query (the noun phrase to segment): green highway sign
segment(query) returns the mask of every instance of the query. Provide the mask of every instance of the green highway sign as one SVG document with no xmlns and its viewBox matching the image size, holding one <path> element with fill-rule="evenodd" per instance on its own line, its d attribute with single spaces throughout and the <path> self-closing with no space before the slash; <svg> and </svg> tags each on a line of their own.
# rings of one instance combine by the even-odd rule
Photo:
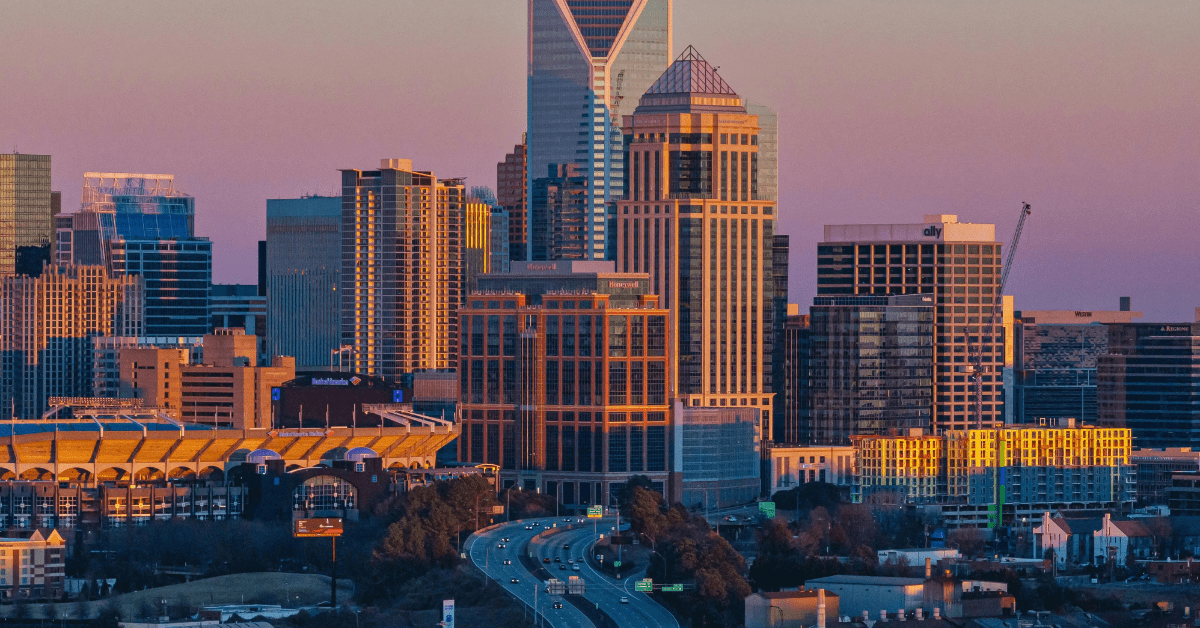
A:
<svg viewBox="0 0 1200 628">
<path fill-rule="evenodd" d="M 590 518 L 601 518 L 603 515 L 603 510 L 602 506 L 597 505 L 595 506 L 591 506 L 588 508 L 587 515 Z"/>
<path fill-rule="evenodd" d="M 775 517 L 776 513 L 776 504 L 773 502 L 759 502 L 759 508 L 760 512 L 764 514 L 766 517 L 771 518 Z"/>
<path fill-rule="evenodd" d="M 635 590 L 637 591 L 648 592 L 653 591 L 653 584 L 652 579 L 646 578 L 639 581 L 635 582 Z"/>
<path fill-rule="evenodd" d="M 613 564 L 614 568 L 618 568 L 621 566 L 622 562 L 623 561 L 617 560 L 613 562 Z"/>
<path fill-rule="evenodd" d="M 665 585 L 662 587 L 662 591 L 667 592 L 683 592 L 683 584 L 674 584 L 672 585 Z"/>
</svg>

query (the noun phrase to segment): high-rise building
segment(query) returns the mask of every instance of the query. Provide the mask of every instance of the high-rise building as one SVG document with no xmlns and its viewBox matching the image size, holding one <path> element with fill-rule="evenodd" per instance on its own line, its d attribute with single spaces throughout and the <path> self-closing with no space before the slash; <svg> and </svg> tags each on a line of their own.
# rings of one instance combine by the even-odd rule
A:
<svg viewBox="0 0 1200 628">
<path fill-rule="evenodd" d="M 99 398 L 120 398 L 120 356 L 122 351 L 132 349 L 144 349 L 155 348 L 184 350 L 187 354 L 187 363 L 203 363 L 203 337 L 94 336 L 92 340 L 93 356 L 93 385 L 92 396 Z"/>
<path fill-rule="evenodd" d="M 783 326 L 784 337 L 783 406 L 776 406 L 779 410 L 773 426 L 772 438 L 775 443 L 791 446 L 813 443 L 813 433 L 811 398 L 807 391 L 807 381 L 811 350 L 811 314 L 799 314 L 798 304 L 788 304 L 789 313 Z M 776 384 L 778 390 L 780 374 L 776 373 Z"/>
<path fill-rule="evenodd" d="M 773 110 L 762 104 L 750 102 L 745 105 L 748 113 L 758 116 L 759 126 L 759 176 L 758 185 L 759 197 L 765 200 L 778 201 L 778 114 Z"/>
<path fill-rule="evenodd" d="M 935 296 L 933 427 L 939 431 L 975 428 L 975 396 L 972 376 L 968 371 L 975 351 L 981 351 L 983 369 L 981 413 L 984 428 L 1004 422 L 1003 371 L 1009 358 L 1005 351 L 1006 329 L 1011 327 L 1011 307 L 1007 302 L 992 321 L 993 300 L 1002 269 L 1001 244 L 995 240 L 995 225 L 960 223 L 955 215 L 926 215 L 924 224 L 825 225 L 824 241 L 817 246 L 818 296 L 929 294 Z"/>
<path fill-rule="evenodd" d="M 191 353 L 185 348 L 132 347 L 119 350 L 120 378 L 118 397 L 142 399 L 145 405 L 167 409 L 180 421 L 243 429 L 272 428 L 272 389 L 295 378 L 294 358 L 276 356 L 270 365 L 258 366 L 258 340 L 240 329 L 218 329 L 204 337 L 204 358 L 202 363 L 190 363 Z"/>
<path fill-rule="evenodd" d="M 662 493 L 672 499 L 669 478 L 673 432 L 666 374 L 670 357 L 666 313 L 649 293 L 647 275 L 614 273 L 611 261 L 515 262 L 512 273 L 487 275 L 460 313 L 461 342 L 459 367 L 462 435 L 459 439 L 459 460 L 500 465 L 503 485 L 545 490 L 570 505 L 608 504 L 608 494 L 632 474 L 646 474 Z"/>
<path fill-rule="evenodd" d="M 589 182 L 588 173 L 582 166 L 575 164 L 560 165 L 555 164 L 550 166 L 546 176 L 535 179 L 532 184 L 533 205 L 541 209 L 535 215 L 530 240 L 533 260 L 554 260 L 565 259 L 576 260 L 597 259 L 588 256 L 588 221 L 591 209 L 588 197 Z"/>
<path fill-rule="evenodd" d="M 1185 447 L 1200 448 L 1200 322 L 1190 323 L 1114 323 L 1108 325 L 1108 352 L 1098 358 L 1097 405 L 1100 425 L 1131 429 L 1135 445 L 1142 448 Z"/>
<path fill-rule="evenodd" d="M 490 246 L 488 267 L 490 272 L 509 272 L 512 262 L 510 244 L 508 237 L 511 226 L 511 217 L 508 210 L 494 207 L 490 215 Z"/>
<path fill-rule="evenodd" d="M 221 328 L 240 328 L 249 336 L 257 337 L 260 344 L 264 342 L 266 334 L 267 300 L 265 296 L 260 296 L 257 284 L 214 284 L 212 288 L 210 323 L 210 331 Z"/>
<path fill-rule="evenodd" d="M 912 434 L 852 436 L 858 465 L 851 500 L 938 505 L 948 527 L 994 527 L 1040 517 L 1050 503 L 1063 510 L 1128 510 L 1134 500 L 1134 468 L 1130 462 L 1131 441 L 1129 429 L 1082 426 L 1069 421 L 1062 425 L 1026 426 L 948 431 L 942 435 L 932 435 L 914 430 Z"/>
<path fill-rule="evenodd" d="M 552 222 L 548 219 L 536 215 L 550 210 L 533 199 L 534 180 L 554 166 L 579 165 L 587 185 L 584 231 L 585 259 L 605 259 L 610 250 L 608 231 L 608 204 L 622 197 L 624 182 L 624 144 L 620 126 L 621 117 L 632 109 L 625 96 L 642 94 L 670 63 L 672 44 L 672 0 L 529 0 L 527 128 L 528 197 L 531 201 L 526 230 L 532 238 L 536 224 Z"/>
<path fill-rule="evenodd" d="M 770 326 L 778 294 L 773 283 L 776 203 L 758 198 L 757 117 L 746 113 L 742 100 L 690 45 L 641 98 L 637 108 L 624 118 L 629 170 L 626 198 L 618 203 L 613 228 L 618 269 L 624 272 L 645 272 L 651 275 L 652 289 L 671 313 L 678 358 L 670 380 L 677 396 L 687 407 L 756 406 L 761 408 L 761 434 L 770 439 L 773 408 L 770 369 L 775 330 Z"/>
<path fill-rule="evenodd" d="M 806 391 L 811 398 L 812 426 L 812 443 L 823 445 L 848 445 L 852 435 L 880 435 L 930 429 L 932 404 L 934 295 L 917 295 L 899 296 L 815 297 L 811 312 L 811 344 Z"/>
<path fill-rule="evenodd" d="M 342 216 L 342 198 L 327 196 L 308 196 L 297 199 L 267 199 L 267 260 L 266 265 L 267 319 L 267 354 L 294 356 L 301 370 L 320 369 L 336 362 L 335 354 L 341 343 L 339 286 L 342 266 L 342 242 L 340 231 Z"/>
<path fill-rule="evenodd" d="M 491 218 L 492 206 L 487 200 L 470 195 L 464 204 L 465 220 L 463 234 L 463 246 L 464 290 L 468 292 L 474 290 L 477 276 L 491 272 L 491 247 L 492 224 Z"/>
<path fill-rule="evenodd" d="M 16 275 L 5 277 L 0 285 L 0 417 L 37 418 L 45 411 L 49 397 L 87 397 L 93 395 L 93 336 L 140 335 L 143 328 L 142 280 L 132 276 L 112 278 L 100 266 L 70 266 L 48 265 L 38 278 Z"/>
<path fill-rule="evenodd" d="M 16 273 L 19 251 L 26 250 L 36 254 L 44 245 L 53 241 L 54 231 L 54 215 L 51 186 L 51 157 L 47 155 L 0 154 L 0 278 Z M 41 264 L 27 264 L 33 271 L 40 272 Z"/>
<path fill-rule="evenodd" d="M 511 261 L 527 260 L 528 232 L 528 191 L 526 175 L 526 146 L 524 136 L 521 143 L 515 146 L 513 152 L 506 155 L 504 161 L 497 163 L 497 201 L 499 206 L 508 213 L 509 222 L 507 244 Z"/>
<path fill-rule="evenodd" d="M 413 170 L 411 159 L 383 159 L 378 170 L 342 170 L 342 204 L 341 343 L 348 346 L 350 367 L 354 372 L 394 379 L 405 373 L 432 370 L 453 370 L 458 366 L 458 310 L 463 300 L 464 244 L 466 189 L 461 179 L 440 180 L 431 172 Z"/>
<path fill-rule="evenodd" d="M 1014 365 L 1012 386 L 1007 387 L 1006 423 L 1035 424 L 1047 419 L 1058 420 L 1072 418 L 1091 424 L 1097 422 L 1096 400 L 1098 359 L 1108 353 L 1108 323 L 1130 323 L 1143 313 L 1128 311 L 1026 311 L 1014 312 L 1013 335 Z"/>
<path fill-rule="evenodd" d="M 59 264 L 103 265 L 111 276 L 137 275 L 143 278 L 145 286 L 145 333 L 151 336 L 200 336 L 208 331 L 212 272 L 212 243 L 207 239 L 194 236 L 194 198 L 174 189 L 174 175 L 165 174 L 94 173 L 85 173 L 81 210 L 58 217 L 55 255 Z"/>
<path fill-rule="evenodd" d="M 787 384 L 781 379 L 785 376 L 787 355 L 783 350 L 786 344 L 785 324 L 789 308 L 788 298 L 790 239 L 787 235 L 775 234 L 771 246 L 771 262 L 764 270 L 764 285 L 773 286 L 771 306 L 767 311 L 767 317 L 764 323 L 764 329 L 770 330 L 764 345 L 764 354 L 771 357 L 765 380 L 765 388 L 774 392 L 773 407 L 781 410 L 787 406 Z M 776 429 L 774 424 L 778 418 L 778 413 L 773 417 L 768 418 L 763 426 L 763 440 L 772 440 Z"/>
</svg>

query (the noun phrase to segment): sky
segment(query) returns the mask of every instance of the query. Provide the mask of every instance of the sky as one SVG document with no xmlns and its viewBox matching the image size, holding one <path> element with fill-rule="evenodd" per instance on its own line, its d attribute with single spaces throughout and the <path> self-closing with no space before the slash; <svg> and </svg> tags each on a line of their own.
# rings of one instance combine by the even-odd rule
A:
<svg viewBox="0 0 1200 628">
<path fill-rule="evenodd" d="M 961 221 L 995 223 L 999 240 L 1009 242 L 1023 200 L 1033 204 L 1008 286 L 1019 309 L 1116 309 L 1119 296 L 1130 296 L 1149 321 L 1192 321 L 1200 300 L 1200 3 L 1193 0 L 1118 1 L 720 0 L 674 0 L 674 54 L 692 43 L 743 97 L 772 106 L 780 115 L 780 231 L 791 236 L 790 300 L 807 306 L 815 292 L 815 252 L 825 224 L 922 222 L 924 213 L 958 214 Z M 495 165 L 519 141 L 525 125 L 526 3 L 522 0 L 164 1 L 100 0 L 0 0 L 0 150 L 52 155 L 54 187 L 63 191 L 63 209 L 77 209 L 85 171 L 173 173 L 178 188 L 196 197 L 196 232 L 215 241 L 214 280 L 223 283 L 256 281 L 256 241 L 265 237 L 265 199 L 338 192 L 338 168 L 376 168 L 380 158 L 405 157 L 442 177 L 467 176 L 467 184 L 495 187 Z"/>
</svg>

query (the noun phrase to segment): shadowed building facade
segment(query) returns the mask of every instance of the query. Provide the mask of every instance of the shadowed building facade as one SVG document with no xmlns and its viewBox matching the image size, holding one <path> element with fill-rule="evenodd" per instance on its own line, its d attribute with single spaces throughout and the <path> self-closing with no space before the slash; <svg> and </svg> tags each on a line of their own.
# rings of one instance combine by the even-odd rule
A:
<svg viewBox="0 0 1200 628">
<path fill-rule="evenodd" d="M 528 20 L 527 166 L 530 206 L 526 229 L 532 241 L 537 224 L 554 222 L 553 209 L 534 201 L 533 184 L 550 168 L 578 165 L 586 186 L 584 220 L 580 223 L 584 259 L 603 260 L 609 252 L 608 207 L 622 195 L 624 146 L 619 121 L 631 108 L 624 97 L 643 93 L 670 63 L 673 0 L 528 0 Z"/>
<path fill-rule="evenodd" d="M 1125 323 L 1108 325 L 1108 353 L 1098 358 L 1097 404 L 1100 424 L 1107 426 L 1129 428 L 1138 447 L 1185 447 L 1200 448 L 1200 322 L 1192 323 Z"/>
<path fill-rule="evenodd" d="M 18 272 L 18 262 L 23 253 L 40 251 L 43 246 L 52 242 L 54 234 L 54 216 L 57 212 L 51 189 L 51 155 L 0 154 L 0 278 Z M 36 270 L 40 270 L 41 264 L 36 262 Z"/>
</svg>

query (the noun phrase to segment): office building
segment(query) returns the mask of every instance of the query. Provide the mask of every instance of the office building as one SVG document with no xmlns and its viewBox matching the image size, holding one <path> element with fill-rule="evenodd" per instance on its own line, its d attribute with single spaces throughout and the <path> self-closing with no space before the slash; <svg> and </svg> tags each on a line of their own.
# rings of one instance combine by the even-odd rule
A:
<svg viewBox="0 0 1200 628">
<path fill-rule="evenodd" d="M 51 176 L 51 155 L 0 154 L 0 278 L 15 274 L 19 257 L 39 253 L 44 245 L 53 241 L 54 227 L 54 211 L 52 203 Z M 40 271 L 42 264 L 28 263 L 29 270 Z"/>
<path fill-rule="evenodd" d="M 775 234 L 773 240 L 771 250 L 772 257 L 769 266 L 764 269 L 766 284 L 773 287 L 771 307 L 767 312 L 764 329 L 769 330 L 764 345 L 764 354 L 771 357 L 764 384 L 765 388 L 774 392 L 773 407 L 777 410 L 774 421 L 764 427 L 763 439 L 770 441 L 779 430 L 777 426 L 779 415 L 790 402 L 787 397 L 788 389 L 785 381 L 787 356 L 784 350 L 787 341 L 785 328 L 789 310 L 788 295 L 790 239 L 787 235 Z"/>
<path fill-rule="evenodd" d="M 511 268 L 511 251 L 508 236 L 510 231 L 511 219 L 508 211 L 500 208 L 493 208 L 490 217 L 490 247 L 488 267 L 490 272 L 509 272 Z"/>
<path fill-rule="evenodd" d="M 545 176 L 534 179 L 531 185 L 531 197 L 533 206 L 537 209 L 533 215 L 530 242 L 533 260 L 546 260 L 569 259 L 574 260 L 603 259 L 590 257 L 588 244 L 589 234 L 588 220 L 591 212 L 591 203 L 588 196 L 589 185 L 588 170 L 577 164 L 552 164 Z"/>
<path fill-rule="evenodd" d="M 507 212 L 509 217 L 507 244 L 511 261 L 522 261 L 527 259 L 528 233 L 528 190 L 526 176 L 526 146 L 523 133 L 522 143 L 515 146 L 513 152 L 506 155 L 504 161 L 497 163 L 497 202 L 501 209 Z"/>
<path fill-rule="evenodd" d="M 855 473 L 855 448 L 848 446 L 772 446 L 769 451 L 769 468 L 768 495 L 777 491 L 792 489 L 811 482 L 822 482 L 848 488 L 852 486 Z"/>
<path fill-rule="evenodd" d="M 773 427 L 773 439 L 776 444 L 793 445 L 813 443 L 813 430 L 811 397 L 807 391 L 807 381 L 811 348 L 811 315 L 799 313 L 799 305 L 788 303 L 788 314 L 783 324 L 783 351 L 784 365 L 782 375 L 776 372 L 775 377 L 776 389 L 783 391 L 783 403 Z"/>
<path fill-rule="evenodd" d="M 410 159 L 383 159 L 379 170 L 342 170 L 342 203 L 341 344 L 347 346 L 349 370 L 393 380 L 404 373 L 432 370 L 452 370 L 458 365 L 458 311 L 463 299 L 465 206 L 467 200 L 465 186 L 460 179 L 440 180 L 431 172 L 414 170 Z"/>
<path fill-rule="evenodd" d="M 642 94 L 671 62 L 672 0 L 626 0 L 599 2 L 583 0 L 529 0 L 527 146 L 528 197 L 531 203 L 526 230 L 532 239 L 537 225 L 551 222 L 544 214 L 551 209 L 538 204 L 533 196 L 534 182 L 553 168 L 577 165 L 587 186 L 582 236 L 586 260 L 609 258 L 608 207 L 623 195 L 625 146 L 620 128 L 622 116 L 633 109 L 626 97 Z"/>
<path fill-rule="evenodd" d="M 1146 505 L 1166 504 L 1168 499 L 1168 491 L 1172 483 L 1172 476 L 1177 473 L 1193 473 L 1200 472 L 1200 451 L 1185 446 L 1159 449 L 1144 449 L 1136 448 L 1131 451 L 1130 459 L 1136 470 L 1136 491 L 1138 503 Z"/>
<path fill-rule="evenodd" d="M 0 416 L 27 419 L 38 418 L 48 407 L 49 397 L 87 397 L 93 394 L 93 336 L 141 335 L 143 328 L 143 285 L 140 278 L 128 276 L 112 278 L 99 266 L 56 266 L 50 266 L 37 278 L 20 275 L 6 276 L 0 284 Z"/>
<path fill-rule="evenodd" d="M 676 500 L 691 508 L 721 508 L 739 505 L 754 501 L 760 495 L 762 482 L 761 471 L 762 461 L 760 457 L 761 409 L 750 407 L 691 407 L 676 401 L 673 418 L 676 444 L 673 448 L 675 458 L 673 468 L 678 471 L 680 488 L 671 494 L 681 496 Z"/>
<path fill-rule="evenodd" d="M 469 196 L 464 204 L 465 212 L 465 225 L 463 233 L 463 246 L 464 288 L 467 292 L 474 290 L 476 280 L 479 275 L 491 272 L 492 250 L 491 240 L 493 227 L 492 218 L 493 205 L 486 199 L 475 196 Z"/>
<path fill-rule="evenodd" d="M 857 459 L 857 472 L 851 500 L 937 505 L 947 526 L 993 527 L 1027 519 L 1036 519 L 1048 508 L 1129 511 L 1135 498 L 1134 469 L 1130 462 L 1131 437 L 1128 429 L 1082 426 L 1068 420 L 1064 425 L 1027 426 L 951 431 L 941 435 L 923 434 L 914 429 L 911 434 L 851 436 Z"/>
<path fill-rule="evenodd" d="M 1006 404 L 1007 423 L 1034 424 L 1044 419 L 1055 420 L 1074 418 L 1087 423 L 1094 423 L 1098 420 L 1096 406 L 1097 366 L 1099 358 L 1108 353 L 1108 323 L 1131 323 L 1143 313 L 1128 311 L 1020 311 L 1015 313 L 1013 329 L 1014 365 L 1013 385 L 1005 390 L 1011 401 Z"/>
<path fill-rule="evenodd" d="M 779 156 L 778 115 L 775 111 L 762 104 L 751 102 L 746 103 L 747 112 L 758 117 L 759 131 L 758 157 L 759 163 L 758 190 L 759 198 L 765 200 L 778 201 L 778 160 Z"/>
<path fill-rule="evenodd" d="M 258 366 L 258 345 L 256 337 L 246 335 L 242 329 L 218 329 L 204 337 L 204 362 L 197 364 L 189 363 L 190 353 L 187 349 L 150 347 L 125 348 L 119 351 L 120 375 L 119 397 L 140 399 L 148 407 L 161 408 L 178 420 L 237 429 L 272 428 L 272 389 L 295 378 L 294 358 L 276 356 L 269 366 Z"/>
<path fill-rule="evenodd" d="M 849 445 L 851 435 L 885 435 L 896 431 L 927 430 L 931 424 L 933 363 L 934 295 L 911 294 L 898 296 L 815 297 L 811 312 L 811 349 L 806 387 L 811 402 L 813 444 L 832 445 Z"/>
<path fill-rule="evenodd" d="M 63 596 L 65 574 L 66 542 L 56 529 L 45 530 L 35 530 L 27 536 L 0 538 L 0 599 L 10 600 L 27 599 L 58 600 Z"/>
<path fill-rule="evenodd" d="M 256 337 L 259 345 L 260 357 L 265 348 L 267 308 L 267 297 L 259 294 L 258 286 L 253 284 L 213 284 L 211 293 L 210 318 L 210 332 L 224 328 L 237 328 L 243 330 L 247 336 Z"/>
<path fill-rule="evenodd" d="M 329 196 L 307 196 L 297 199 L 267 199 L 267 261 L 266 265 L 267 321 L 267 354 L 294 356 L 300 370 L 324 368 L 335 362 L 335 354 L 341 343 L 339 288 L 342 264 L 342 242 L 340 232 L 342 216 L 342 198 Z"/>
<path fill-rule="evenodd" d="M 824 241 L 817 246 L 818 296 L 927 294 L 936 297 L 934 359 L 933 428 L 940 431 L 976 428 L 975 385 L 968 369 L 977 351 L 982 357 L 981 425 L 986 428 L 1004 422 L 1003 371 L 1008 362 L 1004 344 L 1011 321 L 1011 307 L 1005 304 L 992 320 L 993 302 L 1002 269 L 1001 244 L 995 240 L 995 225 L 960 223 L 955 215 L 926 215 L 924 224 L 825 225 Z"/>
<path fill-rule="evenodd" d="M 179 349 L 186 352 L 186 363 L 203 363 L 203 336 L 194 337 L 102 336 L 93 336 L 92 341 L 93 364 L 92 368 L 93 378 L 92 396 L 99 398 L 115 398 L 121 396 L 120 389 L 121 374 L 120 365 L 120 352 L 129 349 Z"/>
<path fill-rule="evenodd" d="M 629 152 L 625 199 L 617 203 L 614 230 L 616 267 L 623 272 L 650 272 L 653 290 L 671 312 L 671 328 L 677 330 L 678 367 L 672 374 L 672 388 L 687 407 L 749 406 L 761 408 L 760 436 L 770 437 L 773 414 L 771 381 L 774 308 L 779 295 L 773 283 L 775 203 L 757 197 L 757 117 L 747 114 L 741 99 L 694 49 L 689 47 L 643 95 L 637 108 L 623 119 Z"/>
<path fill-rule="evenodd" d="M 103 265 L 111 276 L 138 275 L 145 283 L 145 333 L 151 336 L 199 336 L 208 332 L 210 324 L 209 314 L 212 271 L 212 243 L 207 239 L 194 236 L 194 198 L 174 189 L 174 176 L 165 174 L 89 173 L 85 175 L 81 211 L 60 216 L 57 222 L 55 257 L 60 264 Z"/>
<path fill-rule="evenodd" d="M 1185 447 L 1200 448 L 1200 322 L 1192 323 L 1117 323 L 1108 325 L 1108 352 L 1098 358 L 1097 402 L 1099 421 L 1102 425 L 1129 428 L 1139 448 Z"/>
<path fill-rule="evenodd" d="M 677 499 L 668 480 L 672 426 L 666 375 L 670 360 L 666 313 L 647 292 L 647 276 L 611 273 L 611 263 L 585 262 L 575 264 L 606 266 L 608 272 L 572 273 L 573 263 L 563 261 L 548 263 L 518 262 L 510 275 L 487 277 L 490 283 L 468 299 L 460 314 L 461 341 L 459 373 L 462 435 L 459 440 L 459 461 L 500 465 L 503 485 L 537 488 L 559 496 L 568 507 L 609 503 L 611 493 L 632 474 L 646 475 L 668 499 Z M 590 289 L 565 290 L 562 283 L 595 286 Z"/>
</svg>

